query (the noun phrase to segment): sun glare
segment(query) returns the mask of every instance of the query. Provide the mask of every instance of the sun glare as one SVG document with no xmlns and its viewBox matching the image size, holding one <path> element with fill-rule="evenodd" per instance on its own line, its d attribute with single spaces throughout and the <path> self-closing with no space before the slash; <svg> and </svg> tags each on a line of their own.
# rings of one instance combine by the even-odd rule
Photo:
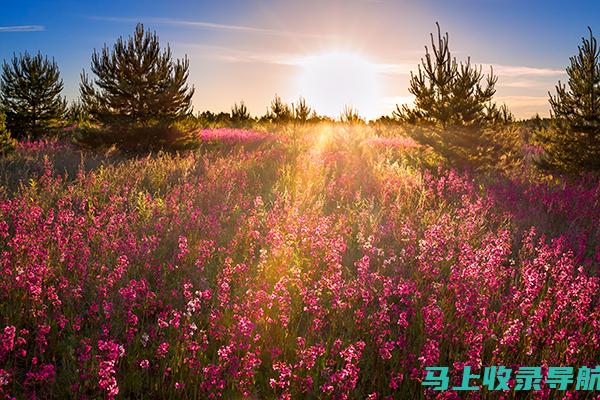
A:
<svg viewBox="0 0 600 400">
<path fill-rule="evenodd" d="M 376 116 L 380 99 L 380 84 L 377 66 L 360 54 L 347 52 L 336 51 L 309 56 L 300 60 L 301 70 L 298 79 L 298 90 L 306 99 L 308 103 L 315 107 L 317 112 L 334 117 L 338 117 L 346 104 L 359 110 L 360 115 L 368 118 Z"/>
</svg>

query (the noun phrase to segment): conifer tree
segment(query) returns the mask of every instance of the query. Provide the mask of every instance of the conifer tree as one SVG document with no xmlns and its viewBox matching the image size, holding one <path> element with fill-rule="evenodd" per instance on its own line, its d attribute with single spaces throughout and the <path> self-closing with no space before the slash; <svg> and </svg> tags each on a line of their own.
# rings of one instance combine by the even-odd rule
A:
<svg viewBox="0 0 600 400">
<path fill-rule="evenodd" d="M 567 86 L 559 81 L 556 87 L 556 95 L 549 94 L 549 100 L 552 110 L 552 122 L 550 127 L 539 132 L 538 137 L 545 151 L 545 156 L 542 162 L 542 166 L 573 172 L 578 172 L 582 170 L 600 170 L 600 50 L 589 26 L 589 38 L 582 38 L 582 44 L 578 48 L 578 54 L 570 58 L 570 64 L 566 69 L 568 77 Z"/>
<path fill-rule="evenodd" d="M 270 106 L 270 110 L 267 115 L 269 119 L 273 122 L 283 123 L 288 122 L 292 119 L 293 115 L 293 111 L 291 107 L 287 104 L 283 102 L 280 96 L 276 95 L 272 101 Z"/>
<path fill-rule="evenodd" d="M 352 106 L 348 105 L 345 105 L 340 115 L 340 122 L 352 125 L 363 124 L 365 123 L 364 119 L 360 117 L 358 110 Z"/>
<path fill-rule="evenodd" d="M 297 103 L 293 106 L 294 112 L 294 120 L 301 122 L 307 122 L 310 117 L 312 111 L 310 106 L 306 102 L 306 100 L 302 97 L 300 97 Z"/>
<path fill-rule="evenodd" d="M 234 103 L 231 109 L 231 120 L 234 126 L 239 127 L 244 127 L 248 126 L 251 118 L 244 101 L 240 101 L 239 103 Z"/>
<path fill-rule="evenodd" d="M 109 128 L 115 133 L 131 134 L 133 128 L 134 135 L 147 135 L 149 131 L 143 128 L 162 128 L 170 126 L 191 112 L 191 101 L 194 91 L 193 87 L 188 86 L 189 61 L 186 57 L 174 60 L 169 46 L 161 48 L 157 34 L 145 31 L 143 24 L 138 24 L 133 35 L 127 39 L 120 37 L 111 50 L 106 44 L 100 52 L 94 51 L 90 68 L 96 78 L 91 80 L 84 71 L 82 74 L 80 88 L 82 101 L 87 110 L 96 121 Z M 147 140 L 147 137 L 135 137 L 129 139 Z"/>
<path fill-rule="evenodd" d="M 460 164 L 468 163 L 483 166 L 493 161 L 498 155 L 495 149 L 500 148 L 498 141 L 502 140 L 496 129 L 511 122 L 513 117 L 505 106 L 499 107 L 493 102 L 497 80 L 492 67 L 486 76 L 482 71 L 482 67 L 473 65 L 468 57 L 465 62 L 458 62 L 449 49 L 449 40 L 448 33 L 442 36 L 439 24 L 437 24 L 437 41 L 431 33 L 431 50 L 425 45 L 425 56 L 421 61 L 416 73 L 411 73 L 409 92 L 415 96 L 414 107 L 397 106 L 394 116 L 404 123 L 426 126 L 428 129 L 415 129 L 413 135 L 416 139 L 435 148 L 450 161 Z"/>
<path fill-rule="evenodd" d="M 38 137 L 48 133 L 60 124 L 65 112 L 66 104 L 65 100 L 60 96 L 63 86 L 58 66 L 54 60 L 50 61 L 47 57 L 43 57 L 39 51 L 34 57 L 26 52 L 18 56 L 14 55 L 10 62 L 4 62 L 2 66 L 2 75 L 0 81 L 0 110 L 6 114 L 6 127 L 17 137 Z"/>
<path fill-rule="evenodd" d="M 446 128 L 456 126 L 479 126 L 484 124 L 486 119 L 486 105 L 490 103 L 495 93 L 495 84 L 498 78 L 493 74 L 493 70 L 484 78 L 481 67 L 472 66 L 469 57 L 466 62 L 457 62 L 450 52 L 448 44 L 448 34 L 442 37 L 439 25 L 436 23 L 438 31 L 437 45 L 431 33 L 432 54 L 425 45 L 426 55 L 419 66 L 416 74 L 411 72 L 409 92 L 415 96 L 415 108 L 410 108 L 404 105 L 401 109 L 398 105 L 395 114 L 407 122 L 420 123 L 428 123 Z"/>
<path fill-rule="evenodd" d="M 65 113 L 65 117 L 66 121 L 70 124 L 74 124 L 80 126 L 85 124 L 90 118 L 86 111 L 85 107 L 83 105 L 80 101 L 72 101 L 68 106 Z"/>
</svg>

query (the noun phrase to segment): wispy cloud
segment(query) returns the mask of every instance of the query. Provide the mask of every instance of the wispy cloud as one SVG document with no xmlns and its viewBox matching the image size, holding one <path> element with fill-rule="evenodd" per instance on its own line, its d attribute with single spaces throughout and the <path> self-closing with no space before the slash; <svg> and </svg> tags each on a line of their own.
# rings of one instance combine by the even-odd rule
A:
<svg viewBox="0 0 600 400">
<path fill-rule="evenodd" d="M 541 68 L 520 66 L 500 65 L 496 65 L 492 64 L 494 71 L 498 76 L 511 77 L 519 77 L 523 76 L 536 77 L 553 77 L 560 76 L 565 74 L 565 70 L 554 69 L 548 68 Z"/>
<path fill-rule="evenodd" d="M 319 34 L 298 32 L 241 25 L 225 24 L 212 22 L 167 18 L 145 17 L 136 18 L 124 17 L 111 17 L 91 16 L 90 19 L 102 21 L 134 23 L 139 22 L 143 22 L 155 24 L 176 26 L 215 30 L 266 35 L 275 36 L 297 37 L 310 38 L 333 38 L 330 36 Z"/>
<path fill-rule="evenodd" d="M 301 67 L 305 64 L 307 55 L 296 53 L 275 52 L 255 49 L 238 49 L 230 47 L 216 46 L 204 44 L 179 42 L 175 42 L 172 46 L 187 50 L 192 49 L 194 57 L 198 57 L 228 62 L 241 63 L 253 63 L 295 66 Z M 372 63 L 375 70 L 381 74 L 409 74 L 410 70 L 414 69 L 412 64 L 402 64 Z"/>
<path fill-rule="evenodd" d="M 17 32 L 35 32 L 44 31 L 45 27 L 42 25 L 20 25 L 16 26 L 0 26 L 0 33 Z"/>
<path fill-rule="evenodd" d="M 557 69 L 520 66 L 498 65 L 483 63 L 484 70 L 492 65 L 495 74 L 501 77 L 533 77 L 531 78 L 555 77 L 565 75 L 565 71 Z M 413 63 L 397 63 L 379 64 L 381 72 L 392 74 L 408 74 L 412 71 L 416 71 L 419 63 L 418 61 Z"/>
<path fill-rule="evenodd" d="M 282 53 L 252 50 L 254 51 L 202 44 L 194 44 L 177 42 L 172 45 L 186 50 L 193 49 L 193 56 L 198 57 L 228 62 L 241 63 L 256 63 L 265 64 L 288 65 L 298 65 L 297 57 L 290 53 Z"/>
<path fill-rule="evenodd" d="M 502 87 L 508 88 L 527 89 L 545 87 L 549 86 L 547 82 L 542 80 L 534 80 L 530 79 L 524 80 L 509 80 L 503 79 L 498 82 L 497 86 Z"/>
</svg>

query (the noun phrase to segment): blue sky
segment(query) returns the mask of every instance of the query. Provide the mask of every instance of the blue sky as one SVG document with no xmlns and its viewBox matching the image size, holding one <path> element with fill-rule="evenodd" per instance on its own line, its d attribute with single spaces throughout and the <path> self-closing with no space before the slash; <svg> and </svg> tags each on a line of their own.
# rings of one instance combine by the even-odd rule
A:
<svg viewBox="0 0 600 400">
<path fill-rule="evenodd" d="M 244 100 L 253 114 L 263 114 L 269 102 L 276 93 L 290 102 L 305 94 L 298 77 L 306 73 L 306 64 L 301 61 L 316 55 L 342 51 L 363 56 L 373 67 L 380 87 L 368 116 L 389 113 L 396 102 L 409 102 L 408 83 L 410 70 L 415 70 L 437 20 L 450 35 L 450 48 L 460 61 L 470 55 L 472 61 L 488 68 L 493 65 L 498 76 L 497 101 L 506 102 L 519 117 L 548 113 L 547 91 L 553 91 L 556 81 L 565 79 L 564 70 L 589 26 L 600 34 L 600 2 L 589 1 L 427 0 L 316 0 L 294 1 L 272 0 L 216 1 L 64 1 L 21 0 L 3 2 L 0 17 L 0 58 L 7 59 L 14 53 L 40 51 L 58 61 L 65 84 L 65 94 L 70 100 L 77 97 L 80 71 L 89 68 L 91 52 L 123 35 L 130 35 L 137 21 L 158 32 L 162 43 L 169 43 L 177 58 L 187 54 L 191 65 L 190 80 L 196 89 L 194 104 L 196 110 L 228 110 L 235 101 Z M 319 102 L 318 91 L 313 100 Z"/>
</svg>

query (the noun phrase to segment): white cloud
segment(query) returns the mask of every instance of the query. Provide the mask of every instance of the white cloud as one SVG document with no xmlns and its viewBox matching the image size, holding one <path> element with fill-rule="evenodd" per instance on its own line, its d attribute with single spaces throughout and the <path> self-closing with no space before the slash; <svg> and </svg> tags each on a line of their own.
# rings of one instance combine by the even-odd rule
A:
<svg viewBox="0 0 600 400">
<path fill-rule="evenodd" d="M 489 64 L 483 63 L 483 72 L 489 72 L 489 66 L 492 65 L 495 74 L 501 77 L 530 77 L 534 78 L 555 77 L 559 77 L 566 74 L 565 70 L 554 69 L 550 68 L 542 68 L 521 66 L 499 65 Z M 417 71 L 419 61 L 414 63 L 397 63 L 379 64 L 381 72 L 392 74 L 408 74 L 412 71 Z"/>
<path fill-rule="evenodd" d="M 542 68 L 519 66 L 500 65 L 496 65 L 492 64 L 494 71 L 494 73 L 501 77 L 520 77 L 524 76 L 535 77 L 558 77 L 566 74 L 565 70 L 554 69 L 548 68 Z"/>
<path fill-rule="evenodd" d="M 175 47 L 180 47 L 183 49 L 194 49 L 193 56 L 197 57 L 213 59 L 227 62 L 250 63 L 257 63 L 283 65 L 299 65 L 295 56 L 289 53 L 281 53 L 261 51 L 254 50 L 254 51 L 201 44 L 185 43 L 177 42 L 172 45 Z"/>
<path fill-rule="evenodd" d="M 500 79 L 497 85 L 498 87 L 509 88 L 524 88 L 524 89 L 548 87 L 548 83 L 544 81 L 534 80 L 515 80 L 515 81 Z"/>
<path fill-rule="evenodd" d="M 115 22 L 124 22 L 131 23 L 144 22 L 154 24 L 180 26 L 205 29 L 245 33 L 260 34 L 274 36 L 298 37 L 311 38 L 330 38 L 330 36 L 310 33 L 304 33 L 273 29 L 231 24 L 224 24 L 205 21 L 199 21 L 167 18 L 145 17 L 134 18 L 124 17 L 109 17 L 93 16 L 89 19 L 104 21 Z"/>
<path fill-rule="evenodd" d="M 194 56 L 219 60 L 228 62 L 257 63 L 296 66 L 301 66 L 305 63 L 306 55 L 295 53 L 272 52 L 261 50 L 236 49 L 236 48 L 193 43 L 176 42 L 172 45 L 184 49 L 195 49 Z M 379 63 L 371 63 L 378 74 L 401 75 L 407 75 L 416 68 L 413 64 L 405 63 L 401 64 Z"/>
<path fill-rule="evenodd" d="M 41 25 L 21 25 L 17 26 L 0 26 L 0 33 L 15 32 L 35 32 L 44 31 L 45 27 Z"/>
</svg>

